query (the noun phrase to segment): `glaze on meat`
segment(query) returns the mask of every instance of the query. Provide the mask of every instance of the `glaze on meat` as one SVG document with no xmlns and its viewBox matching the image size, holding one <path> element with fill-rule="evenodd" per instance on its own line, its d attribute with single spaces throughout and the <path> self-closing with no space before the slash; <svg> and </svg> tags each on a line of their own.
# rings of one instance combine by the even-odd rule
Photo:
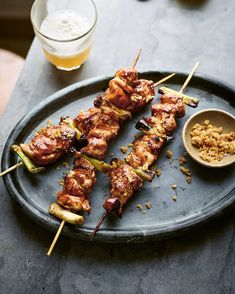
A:
<svg viewBox="0 0 235 294">
<path fill-rule="evenodd" d="M 60 158 L 66 153 L 67 153 L 75 140 L 76 132 L 63 121 L 60 124 L 40 129 L 31 140 L 28 144 L 19 144 L 24 153 L 33 160 L 36 164 L 41 165 L 47 165 L 54 162 Z"/>
<path fill-rule="evenodd" d="M 85 159 L 78 156 L 74 161 L 74 165 L 73 169 L 68 172 L 64 179 L 64 183 L 63 190 L 57 193 L 58 204 L 63 207 L 69 210 L 74 212 L 82 210 L 86 212 L 89 212 L 91 208 L 90 205 L 89 193 L 91 192 L 94 185 L 96 181 L 96 175 L 94 167 Z"/>
</svg>

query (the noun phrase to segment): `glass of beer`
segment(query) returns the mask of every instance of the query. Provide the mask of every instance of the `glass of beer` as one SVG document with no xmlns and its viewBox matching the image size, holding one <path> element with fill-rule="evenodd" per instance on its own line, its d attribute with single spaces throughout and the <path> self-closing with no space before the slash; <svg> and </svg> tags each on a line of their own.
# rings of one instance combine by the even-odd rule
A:
<svg viewBox="0 0 235 294">
<path fill-rule="evenodd" d="M 78 69 L 87 59 L 91 51 L 92 39 L 97 20 L 97 11 L 93 0 L 36 0 L 33 5 L 31 11 L 31 21 L 36 35 L 40 42 L 44 52 L 48 60 L 59 69 L 70 71 L 71 70 Z"/>
</svg>

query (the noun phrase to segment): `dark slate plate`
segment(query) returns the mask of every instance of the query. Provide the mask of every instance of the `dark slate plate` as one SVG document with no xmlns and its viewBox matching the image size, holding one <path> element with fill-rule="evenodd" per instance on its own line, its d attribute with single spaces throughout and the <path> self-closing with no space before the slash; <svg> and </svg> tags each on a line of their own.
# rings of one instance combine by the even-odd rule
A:
<svg viewBox="0 0 235 294">
<path fill-rule="evenodd" d="M 207 77 L 196 75 L 185 92 L 200 98 L 200 104 L 197 109 L 187 108 L 187 115 L 179 121 L 175 139 L 163 150 L 157 165 L 162 172 L 160 178 L 156 177 L 152 183 L 145 183 L 144 188 L 136 194 L 127 206 L 121 219 L 106 220 L 96 236 L 96 241 L 113 242 L 142 242 L 181 233 L 202 223 L 221 213 L 224 209 L 232 204 L 235 199 L 235 170 L 234 165 L 223 169 L 209 169 L 198 164 L 189 158 L 187 164 L 193 174 L 192 184 L 187 184 L 183 175 L 178 169 L 178 157 L 183 155 L 185 151 L 181 139 L 181 133 L 183 125 L 189 116 L 197 111 L 208 108 L 217 108 L 225 110 L 235 115 L 234 101 L 235 90 L 224 84 Z M 74 84 L 54 94 L 42 102 L 18 123 L 10 135 L 4 149 L 2 161 L 2 170 L 6 169 L 17 162 L 17 156 L 10 152 L 10 146 L 14 143 L 18 143 L 28 141 L 35 131 L 46 124 L 49 118 L 56 123 L 62 115 L 69 115 L 75 117 L 79 111 L 88 109 L 92 104 L 94 97 L 105 89 L 110 77 L 99 77 Z M 66 170 L 62 163 L 67 160 L 72 167 L 72 158 L 68 156 L 47 168 L 46 173 L 34 175 L 29 174 L 23 167 L 4 177 L 4 182 L 9 193 L 21 206 L 27 215 L 40 224 L 49 229 L 54 231 L 58 229 L 59 221 L 47 213 L 50 203 L 56 201 L 56 192 L 61 189 L 59 182 Z M 102 204 L 104 199 L 109 194 L 109 180 L 104 174 L 99 174 L 94 191 L 91 195 L 92 207 L 91 215 L 85 215 L 85 223 L 81 227 L 66 224 L 63 231 L 65 235 L 81 239 L 88 240 L 92 231 L 103 212 Z M 118 138 L 111 144 L 107 161 L 111 158 L 109 154 L 113 153 L 118 157 L 124 157 L 119 149 L 122 145 L 126 145 L 131 142 L 137 132 L 134 127 L 137 120 L 142 116 L 150 114 L 150 105 L 143 113 L 133 117 L 132 121 L 123 126 Z M 173 88 L 179 89 L 187 75 L 179 72 L 167 85 Z M 170 73 L 166 72 L 145 72 L 140 76 L 156 81 Z M 145 209 L 145 214 L 135 207 L 139 203 L 143 205 L 148 201 L 152 201 L 152 209 Z M 170 185 L 178 184 L 177 201 L 171 200 L 174 193 Z M 174 161 L 169 161 L 166 157 L 167 148 L 174 152 Z"/>
</svg>

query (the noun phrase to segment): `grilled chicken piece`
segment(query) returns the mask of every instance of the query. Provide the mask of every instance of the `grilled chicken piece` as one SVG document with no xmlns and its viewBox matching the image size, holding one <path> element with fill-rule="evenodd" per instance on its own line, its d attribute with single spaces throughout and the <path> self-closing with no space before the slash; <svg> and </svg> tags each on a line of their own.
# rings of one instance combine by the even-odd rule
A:
<svg viewBox="0 0 235 294">
<path fill-rule="evenodd" d="M 130 97 L 130 103 L 126 109 L 132 113 L 136 113 L 137 112 L 142 108 L 152 101 L 155 95 L 154 86 L 154 82 L 149 80 L 140 79 L 136 84 L 136 86 L 134 89 L 134 91 Z"/>
<path fill-rule="evenodd" d="M 129 198 L 133 195 L 133 193 L 141 188 L 143 184 L 143 180 L 138 176 L 128 164 L 122 163 L 121 166 L 114 169 L 110 172 L 111 184 L 111 193 L 109 198 L 104 202 L 103 206 L 107 212 L 116 216 L 121 216 L 124 205 L 128 202 Z"/>
<path fill-rule="evenodd" d="M 158 154 L 159 154 L 165 142 L 165 139 L 163 139 L 153 134 L 154 135 L 149 134 L 151 135 L 145 135 L 140 138 L 134 142 L 133 146 L 133 150 L 126 158 L 127 163 L 133 167 L 134 168 L 140 168 L 144 170 L 147 170 L 154 162 L 158 158 Z"/>
<path fill-rule="evenodd" d="M 136 70 L 132 69 L 128 69 L 124 68 L 116 72 L 116 77 L 109 81 L 109 87 L 105 93 L 105 99 L 120 109 L 124 109 L 134 113 L 144 106 L 152 100 L 155 94 L 154 89 L 154 83 L 151 81 L 141 79 L 141 80 L 138 79 L 138 75 Z"/>
<path fill-rule="evenodd" d="M 154 85 L 152 81 L 142 80 L 138 80 L 137 70 L 124 68 L 116 72 L 115 78 L 109 81 L 109 86 L 104 95 L 98 96 L 93 104 L 98 108 L 100 112 L 94 110 L 95 108 L 91 109 L 87 115 L 80 115 L 76 120 L 76 124 L 80 131 L 84 130 L 85 126 L 82 125 L 84 120 L 86 126 L 87 122 L 89 126 L 86 130 L 86 137 L 88 141 L 88 145 L 81 150 L 81 152 L 100 160 L 105 158 L 107 151 L 107 143 L 117 136 L 119 130 L 119 126 L 122 122 L 131 117 L 131 114 L 137 111 L 153 99 L 154 95 Z M 85 119 L 81 122 L 81 116 Z"/>
<path fill-rule="evenodd" d="M 84 112 L 83 111 L 79 113 L 79 114 L 74 120 L 75 125 L 79 130 L 82 134 L 87 135 L 91 129 L 92 129 L 99 118 L 101 113 L 101 110 L 95 107 L 88 109 L 88 111 Z"/>
<path fill-rule="evenodd" d="M 116 77 L 121 79 L 131 86 L 135 86 L 135 84 L 138 80 L 138 73 L 135 69 L 131 68 L 123 68 L 119 70 L 118 70 L 115 75 Z"/>
<path fill-rule="evenodd" d="M 171 113 L 175 114 L 176 118 L 180 118 L 184 116 L 185 114 L 185 105 L 182 98 L 178 96 L 175 94 L 171 93 L 167 93 L 167 94 L 162 95 L 160 99 L 161 103 L 162 104 L 155 104 L 158 105 L 164 105 L 172 108 Z"/>
<path fill-rule="evenodd" d="M 76 132 L 72 128 L 67 125 L 67 123 L 62 120 L 59 125 L 51 126 L 46 127 L 39 130 L 31 140 L 28 144 L 19 144 L 24 153 L 33 160 L 36 164 L 41 165 L 47 165 L 54 162 L 64 155 L 64 154 L 68 152 L 74 141 L 76 136 Z"/>
<path fill-rule="evenodd" d="M 100 138 L 91 137 L 87 138 L 88 142 L 88 145 L 85 147 L 81 149 L 81 151 L 82 153 L 95 158 L 96 159 L 103 160 L 106 155 L 108 147 L 107 143 L 104 139 Z"/>
<path fill-rule="evenodd" d="M 161 99 L 161 103 L 152 106 L 152 117 L 144 118 L 137 123 L 137 128 L 144 131 L 145 135 L 141 138 L 135 141 L 133 145 L 133 151 L 127 156 L 126 160 L 132 167 L 137 168 L 141 168 L 145 170 L 149 169 L 156 159 L 166 141 L 167 137 L 172 135 L 175 130 L 177 126 L 176 122 L 176 118 L 184 117 L 185 113 L 185 107 L 183 102 L 181 98 L 174 94 L 169 93 L 162 95 Z"/>
<path fill-rule="evenodd" d="M 101 109 L 105 114 L 106 112 L 105 108 L 106 109 L 109 111 L 113 110 L 111 111 L 115 112 L 119 119 L 120 124 L 121 123 L 131 118 L 132 116 L 130 112 L 122 109 L 120 109 L 114 105 L 109 101 L 106 99 L 105 98 L 106 96 L 104 95 L 106 94 L 97 96 L 94 102 L 94 106 Z"/>
<path fill-rule="evenodd" d="M 62 191 L 57 193 L 58 204 L 63 207 L 69 210 L 74 212 L 82 210 L 86 212 L 89 212 L 91 208 L 90 207 L 89 193 L 90 193 L 96 181 L 96 176 L 94 167 L 84 158 L 79 157 L 74 160 L 74 166 L 73 170 L 69 171 L 64 179 L 64 185 Z"/>
<path fill-rule="evenodd" d="M 107 143 L 117 136 L 118 130 L 119 130 L 118 117 L 115 113 L 115 112 L 110 111 L 109 114 L 102 113 L 93 128 L 92 128 L 87 136 L 88 143 L 87 146 L 81 149 L 81 152 L 100 160 L 104 159 L 106 155 L 108 146 Z"/>
</svg>

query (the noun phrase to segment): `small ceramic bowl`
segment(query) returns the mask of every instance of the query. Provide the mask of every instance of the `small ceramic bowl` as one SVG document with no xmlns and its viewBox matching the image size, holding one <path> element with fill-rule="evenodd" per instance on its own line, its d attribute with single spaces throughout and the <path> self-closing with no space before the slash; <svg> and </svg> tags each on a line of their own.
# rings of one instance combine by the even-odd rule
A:
<svg viewBox="0 0 235 294">
<path fill-rule="evenodd" d="M 217 109 L 207 109 L 199 112 L 190 117 L 186 122 L 183 129 L 182 137 L 185 149 L 191 157 L 199 163 L 205 166 L 209 167 L 218 168 L 227 166 L 235 162 L 235 155 L 226 155 L 222 160 L 217 163 L 210 163 L 200 158 L 199 153 L 199 149 L 195 147 L 191 144 L 191 139 L 190 132 L 192 131 L 192 127 L 197 123 L 203 124 L 205 120 L 209 120 L 211 124 L 212 124 L 218 127 L 223 127 L 223 133 L 228 133 L 232 131 L 235 132 L 235 117 L 229 113 L 225 111 Z"/>
</svg>

